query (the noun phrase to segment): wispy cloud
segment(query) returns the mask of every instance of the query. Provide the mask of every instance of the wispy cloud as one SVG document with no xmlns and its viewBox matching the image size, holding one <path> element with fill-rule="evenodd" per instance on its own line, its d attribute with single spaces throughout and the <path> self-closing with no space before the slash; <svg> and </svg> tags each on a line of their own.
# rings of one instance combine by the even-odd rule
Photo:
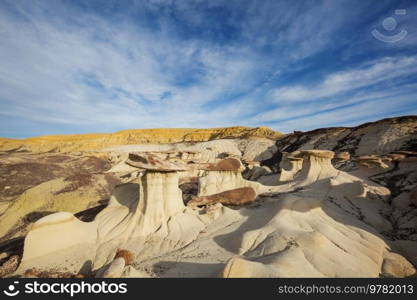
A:
<svg viewBox="0 0 417 300">
<path fill-rule="evenodd" d="M 387 117 L 392 117 L 400 115 L 410 115 L 417 114 L 417 108 L 415 105 L 417 95 L 417 91 L 416 93 L 395 99 L 386 98 L 380 99 L 379 98 L 353 105 L 350 106 L 340 107 L 336 110 L 324 111 L 319 114 L 308 115 L 299 118 L 289 119 L 271 125 L 276 126 L 277 125 L 285 131 L 291 131 L 295 129 L 302 130 L 312 130 L 311 124 L 314 124 L 314 128 L 348 126 L 358 125 L 366 120 L 369 121 L 373 121 Z"/>
<path fill-rule="evenodd" d="M 375 62 L 368 62 L 360 68 L 344 71 L 336 72 L 328 75 L 320 83 L 310 86 L 297 85 L 297 86 L 284 87 L 272 90 L 270 93 L 271 98 L 277 102 L 294 101 L 304 101 L 333 96 L 360 88 L 365 87 L 369 87 L 375 84 L 396 78 L 417 73 L 417 55 L 410 57 L 402 57 L 396 58 L 390 57 L 386 57 Z"/>
<path fill-rule="evenodd" d="M 364 20 L 369 4 L 355 5 L 343 0 L 340 5 L 349 9 L 341 9 L 331 1 L 291 4 L 284 1 L 132 1 L 82 1 L 78 2 L 10 1 L 4 0 L 0 5 L 0 121 L 9 124 L 0 131 L 0 136 L 27 136 L 39 134 L 102 131 L 112 131 L 129 128 L 172 127 L 198 127 L 244 125 L 254 126 L 267 125 L 286 131 L 300 128 L 301 120 L 304 128 L 312 128 L 323 124 L 319 116 L 335 119 L 351 105 L 351 110 L 369 106 L 370 114 L 358 113 L 357 121 L 364 121 L 389 112 L 375 113 L 376 98 L 384 99 L 401 95 L 400 106 L 410 108 L 409 96 L 416 92 L 409 77 L 416 75 L 416 54 L 411 51 L 412 39 L 396 48 L 395 52 L 378 44 L 369 34 L 376 17 Z M 361 31 L 365 34 L 358 36 L 351 20 L 356 17 L 362 17 Z M 349 43 L 360 44 L 360 50 L 351 49 L 347 55 L 344 47 Z M 382 3 L 374 11 L 384 11 L 390 7 Z M 330 53 L 336 57 L 333 61 L 324 62 Z"/>
<path fill-rule="evenodd" d="M 162 38 L 157 34 L 135 27 L 132 23 L 118 24 L 109 24 L 100 19 L 88 18 L 93 27 L 74 28 L 64 23 L 54 23 L 46 22 L 43 16 L 31 16 L 30 22 L 24 22 L 13 19 L 8 14 L 2 14 L 0 27 L 10 29 L 2 36 L 5 44 L 0 51 L 7 60 L 3 61 L 0 73 L 1 101 L 10 105 L 8 109 L 3 110 L 3 114 L 14 115 L 39 121 L 58 123 L 93 124 L 97 126 L 110 122 L 120 127 L 167 126 L 185 125 L 185 121 L 196 108 L 225 94 L 232 94 L 250 84 L 251 72 L 258 68 L 254 63 L 254 55 L 249 48 L 213 47 L 200 41 L 188 42 L 169 37 Z M 172 125 L 172 117 L 177 117 L 181 122 Z"/>
</svg>

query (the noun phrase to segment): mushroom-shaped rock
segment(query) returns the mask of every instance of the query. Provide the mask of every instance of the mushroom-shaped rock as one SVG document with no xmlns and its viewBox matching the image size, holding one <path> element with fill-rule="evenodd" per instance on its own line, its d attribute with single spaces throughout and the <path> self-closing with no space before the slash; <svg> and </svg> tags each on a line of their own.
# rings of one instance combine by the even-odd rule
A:
<svg viewBox="0 0 417 300">
<path fill-rule="evenodd" d="M 195 207 L 195 206 L 212 205 L 218 203 L 225 205 L 240 205 L 247 204 L 253 202 L 256 198 L 256 194 L 255 190 L 251 187 L 243 187 L 211 195 L 198 197 L 194 197 L 193 199 L 188 202 L 188 206 Z"/>
<path fill-rule="evenodd" d="M 198 196 L 205 196 L 215 194 L 234 189 L 244 187 L 252 187 L 258 194 L 263 187 L 260 183 L 243 179 L 241 172 L 237 171 L 207 171 L 203 176 L 199 177 L 199 187 Z"/>
<path fill-rule="evenodd" d="M 334 168 L 331 162 L 334 156 L 334 152 L 325 150 L 302 150 L 295 156 L 303 158 L 302 167 L 300 171 L 295 178 L 296 181 L 304 185 L 316 182 L 320 180 L 336 176 L 340 172 Z"/>
<path fill-rule="evenodd" d="M 282 158 L 280 164 L 281 171 L 278 178 L 279 182 L 287 182 L 293 180 L 296 174 L 301 170 L 302 166 L 303 158 L 301 157 L 297 157 L 297 155 L 301 152 L 297 151 L 291 153 L 283 152 L 282 154 Z"/>
<path fill-rule="evenodd" d="M 151 171 L 160 172 L 167 172 L 184 171 L 195 170 L 218 171 L 242 171 L 244 167 L 243 166 L 239 159 L 229 157 L 218 161 L 214 163 L 205 163 L 196 161 L 176 160 L 170 160 L 160 156 L 156 153 L 138 152 L 128 153 L 130 154 L 125 164 L 138 168 Z M 186 156 L 189 157 L 188 153 Z"/>
<path fill-rule="evenodd" d="M 368 168 L 381 168 L 385 169 L 390 167 L 382 161 L 381 157 L 380 157 L 373 155 L 368 155 L 366 156 L 361 156 L 356 159 L 356 162 L 361 166 Z"/>
<path fill-rule="evenodd" d="M 179 180 L 178 172 L 147 172 L 141 178 L 133 182 L 116 187 L 107 207 L 100 212 L 92 222 L 82 222 L 71 214 L 63 212 L 53 214 L 38 220 L 25 238 L 23 258 L 16 273 L 21 274 L 27 269 L 35 267 L 43 269 L 67 270 L 77 274 L 87 263 L 94 271 L 113 261 L 114 249 L 123 247 L 131 249 L 145 257 L 184 246 L 194 240 L 199 233 L 205 226 L 195 213 L 185 207 L 183 203 L 181 192 L 178 186 Z M 150 235 L 159 247 L 151 246 L 146 243 Z M 66 238 L 61 238 L 64 233 Z"/>
</svg>

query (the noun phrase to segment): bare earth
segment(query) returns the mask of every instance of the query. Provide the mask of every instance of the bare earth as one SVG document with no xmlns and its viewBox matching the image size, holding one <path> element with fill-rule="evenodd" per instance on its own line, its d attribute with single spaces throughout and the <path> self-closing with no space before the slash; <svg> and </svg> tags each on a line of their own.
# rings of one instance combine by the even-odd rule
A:
<svg viewBox="0 0 417 300">
<path fill-rule="evenodd" d="M 417 252 L 417 117 L 409 116 L 378 121 L 353 128 L 330 128 L 284 135 L 263 127 L 254 129 L 241 127 L 202 130 L 176 129 L 129 131 L 113 134 L 37 138 L 25 140 L 0 140 L 0 276 L 7 277 L 324 277 L 416 277 Z"/>
</svg>

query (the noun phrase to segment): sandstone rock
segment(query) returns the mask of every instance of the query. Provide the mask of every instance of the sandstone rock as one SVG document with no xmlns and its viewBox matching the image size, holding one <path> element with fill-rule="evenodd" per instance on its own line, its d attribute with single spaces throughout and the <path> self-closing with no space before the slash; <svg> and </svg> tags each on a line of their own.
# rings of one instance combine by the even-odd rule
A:
<svg viewBox="0 0 417 300">
<path fill-rule="evenodd" d="M 242 174 L 237 171 L 208 171 L 199 178 L 199 188 L 198 195 L 199 197 L 204 196 L 215 194 L 234 189 L 244 187 L 251 187 L 258 193 L 262 192 L 264 189 L 260 183 L 246 180 L 242 178 Z"/>
<path fill-rule="evenodd" d="M 151 172 L 145 174 L 138 183 L 132 183 L 119 186 L 115 191 L 107 207 L 98 214 L 93 222 L 86 223 L 78 220 L 70 213 L 56 213 L 43 218 L 36 222 L 26 237 L 22 261 L 17 272 L 21 273 L 34 266 L 44 269 L 48 268 L 65 269 L 78 273 L 87 262 L 91 263 L 93 269 L 97 270 L 113 260 L 111 254 L 120 245 L 129 246 L 128 242 L 132 242 L 136 252 L 150 253 L 163 252 L 164 246 L 172 250 L 171 242 L 179 247 L 192 241 L 205 226 L 196 215 L 184 212 L 185 207 L 182 200 L 181 192 L 178 187 L 179 175 L 175 172 L 165 172 L 159 173 Z M 149 236 L 161 243 L 159 247 L 146 248 L 146 241 Z M 118 260 L 114 270 L 121 270 L 121 260 Z M 67 238 L 61 239 L 62 232 L 66 232 Z"/>
<path fill-rule="evenodd" d="M 183 171 L 189 169 L 184 162 L 174 162 L 166 160 L 161 159 L 156 155 L 152 153 L 130 153 L 128 159 L 126 163 L 131 166 L 146 170 L 158 171 L 162 172 Z"/>
<path fill-rule="evenodd" d="M 183 161 L 177 161 L 167 160 L 157 156 L 155 153 L 130 153 L 126 163 L 131 166 L 146 170 L 152 171 L 163 172 L 168 172 L 194 170 L 222 171 L 238 171 L 243 169 L 243 165 L 241 163 L 238 159 L 229 157 L 221 160 L 215 163 L 204 163 L 196 161 L 196 162 L 187 163 Z"/>
<path fill-rule="evenodd" d="M 196 197 L 189 201 L 188 206 L 192 207 L 206 205 L 212 205 L 218 203 L 225 205 L 242 205 L 247 204 L 253 202 L 256 198 L 256 193 L 254 189 L 250 187 L 242 187 L 212 195 Z"/>
<path fill-rule="evenodd" d="M 367 156 L 361 156 L 356 159 L 356 162 L 360 165 L 369 168 L 380 168 L 385 169 L 390 167 L 382 161 L 381 157 L 380 157 L 373 155 L 369 155 Z"/>
<path fill-rule="evenodd" d="M 135 260 L 135 256 L 131 251 L 123 249 L 118 249 L 116 253 L 115 259 L 120 258 L 120 257 L 124 259 L 126 267 L 128 265 L 131 265 Z"/>
<path fill-rule="evenodd" d="M 276 146 L 278 151 L 283 152 L 292 152 L 298 150 L 316 149 L 325 150 L 331 150 L 337 152 L 342 152 L 346 151 L 355 156 L 369 155 L 374 154 L 386 154 L 400 150 L 411 151 L 417 137 L 415 126 L 417 120 L 417 116 L 403 116 L 405 117 L 390 118 L 372 122 L 366 123 L 356 127 L 345 127 L 323 128 L 304 132 L 297 134 L 289 134 L 284 136 L 277 140 Z"/>
<path fill-rule="evenodd" d="M 219 216 L 221 212 L 220 212 L 223 207 L 223 206 L 220 202 L 214 203 L 216 204 L 206 206 L 206 208 L 205 213 L 210 217 L 214 219 L 215 219 Z"/>
<path fill-rule="evenodd" d="M 297 157 L 297 155 L 301 152 L 297 151 L 292 153 L 283 152 L 282 155 L 282 159 L 280 163 L 281 172 L 280 173 L 278 179 L 279 182 L 286 182 L 294 180 L 294 178 L 298 172 L 302 168 L 303 158 L 301 157 Z"/>
<path fill-rule="evenodd" d="M 331 160 L 334 156 L 334 152 L 330 151 L 322 150 L 302 150 L 295 156 L 303 158 L 301 169 L 297 175 L 294 179 L 298 185 L 306 185 L 322 179 L 332 177 L 337 175 L 338 171 L 332 166 Z"/>
<path fill-rule="evenodd" d="M 105 208 L 92 218 L 79 220 L 71 213 L 58 213 L 47 216 L 35 222 L 25 239 L 22 261 L 14 275 L 23 275 L 27 269 L 49 270 L 26 275 L 60 277 L 64 269 L 71 274 L 87 274 L 89 270 L 98 277 L 210 277 L 219 274 L 223 277 L 397 277 L 414 276 L 416 260 L 415 208 L 414 204 L 417 160 L 414 154 L 396 152 L 413 148 L 415 132 L 415 117 L 366 124 L 355 128 L 333 128 L 289 135 L 275 142 L 260 138 L 234 139 L 231 130 L 217 130 L 218 135 L 209 138 L 228 138 L 199 143 L 193 132 L 183 138 L 188 143 L 133 145 L 139 141 L 151 142 L 157 133 L 150 131 L 144 136 L 131 135 L 127 143 L 123 134 L 109 144 L 122 142 L 126 145 L 95 153 L 111 157 L 112 169 L 128 183 L 117 186 Z M 351 152 L 359 167 L 345 168 L 348 163 L 341 163 L 334 167 L 331 163 L 347 159 L 347 154 Z M 252 172 L 250 178 L 260 182 L 242 179 L 242 160 Z M 188 205 L 206 207 L 192 209 L 184 205 L 184 194 L 196 196 Z M 282 173 L 260 175 L 269 165 L 274 172 L 278 171 L 278 162 Z M 255 198 L 259 200 L 250 205 L 235 207 L 226 206 L 253 202 Z M 15 149 L 35 149 L 39 143 Z M 131 169 L 124 169 L 130 152 Z M 98 147 L 103 141 L 98 141 L 84 147 Z M 264 135 L 267 129 L 259 128 L 254 131 Z M 388 153 L 405 156 L 399 160 Z M 176 136 L 166 137 L 167 141 L 175 140 Z M 13 160 L 19 161 L 22 156 L 14 156 Z M 1 188 L 0 192 L 14 190 Z M 137 176 L 130 176 L 134 169 Z M 47 159 L 60 160 L 56 157 Z"/>
<path fill-rule="evenodd" d="M 242 238 L 238 240 L 239 255 L 245 256 L 245 259 L 232 259 L 225 268 L 221 276 L 230 277 L 318 277 L 322 276 L 335 277 L 378 277 L 382 266 L 382 257 L 387 246 L 384 240 L 373 232 L 369 224 L 378 228 L 390 228 L 378 212 L 384 208 L 384 203 L 366 199 L 370 193 L 384 193 L 383 189 L 365 184 L 358 178 L 334 169 L 330 162 L 333 156 L 333 152 L 308 150 L 297 154 L 303 161 L 302 169 L 293 182 L 274 188 L 281 191 L 297 190 L 301 187 L 305 188 L 294 194 L 287 192 L 271 210 L 278 212 L 268 217 L 268 223 L 260 227 L 243 233 Z"/>
<path fill-rule="evenodd" d="M 240 160 L 233 158 L 226 158 L 213 165 L 208 166 L 206 169 L 206 170 L 213 171 L 237 171 L 241 170 L 243 166 L 242 165 L 240 161 Z"/>
<path fill-rule="evenodd" d="M 4 139 L 0 140 L 0 150 L 7 151 L 14 149 L 16 150 L 24 148 L 34 152 L 47 152 L 53 150 L 60 152 L 76 152 L 97 150 L 112 146 L 133 144 L 168 143 L 174 143 L 192 141 L 192 142 L 205 141 L 224 138 L 257 137 L 261 137 L 275 140 L 283 134 L 267 128 L 252 128 L 240 126 L 234 127 L 206 129 L 147 129 L 125 130 L 110 134 L 89 134 L 54 136 L 44 136 L 36 138 L 29 138 L 24 140 Z"/>
</svg>

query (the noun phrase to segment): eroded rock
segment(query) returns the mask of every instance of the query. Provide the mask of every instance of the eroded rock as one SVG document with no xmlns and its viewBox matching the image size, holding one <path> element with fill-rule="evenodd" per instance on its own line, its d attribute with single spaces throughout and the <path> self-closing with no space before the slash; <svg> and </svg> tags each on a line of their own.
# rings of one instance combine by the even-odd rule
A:
<svg viewBox="0 0 417 300">
<path fill-rule="evenodd" d="M 212 205 L 218 203 L 225 205 L 242 205 L 246 204 L 251 203 L 256 200 L 256 193 L 254 189 L 250 187 L 243 187 L 223 192 L 216 194 L 206 196 L 196 197 L 189 201 L 188 206 L 192 207 L 199 206 L 208 205 Z"/>
</svg>

